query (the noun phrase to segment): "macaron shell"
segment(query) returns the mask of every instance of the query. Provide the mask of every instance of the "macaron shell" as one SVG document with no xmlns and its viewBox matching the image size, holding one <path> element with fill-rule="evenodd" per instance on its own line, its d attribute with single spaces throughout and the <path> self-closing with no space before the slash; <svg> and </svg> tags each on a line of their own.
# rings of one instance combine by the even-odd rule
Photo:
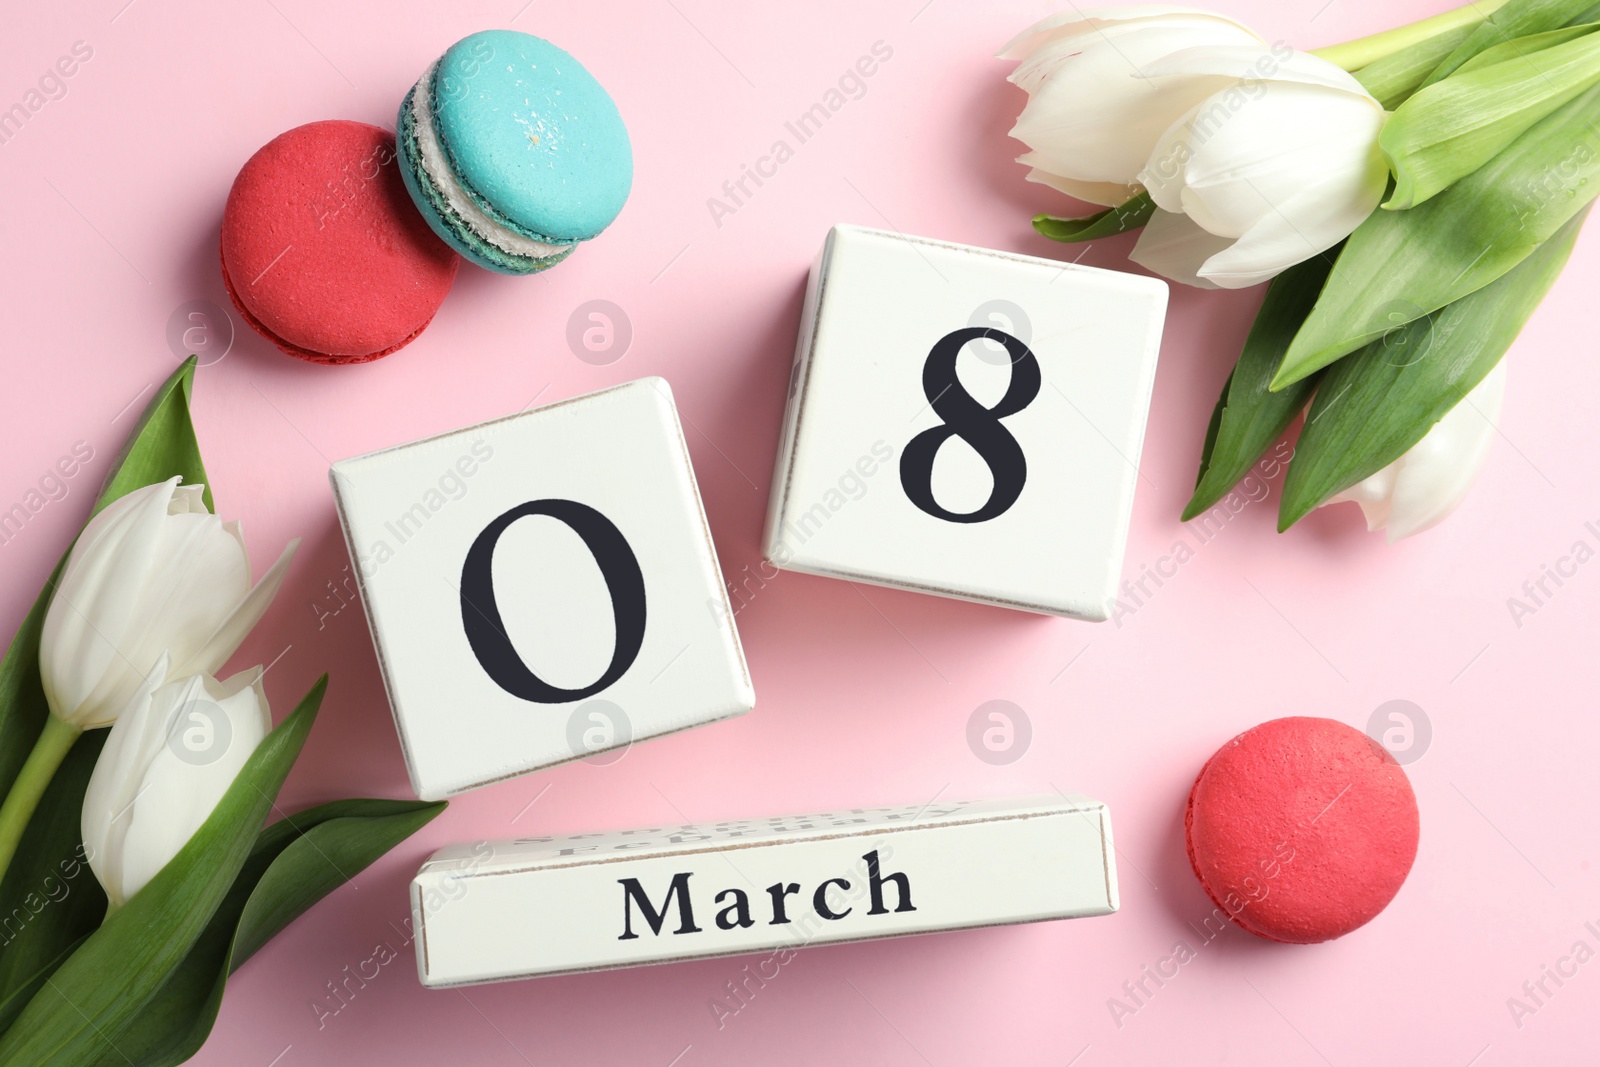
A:
<svg viewBox="0 0 1600 1067">
<path fill-rule="evenodd" d="M 417 208 L 434 232 L 460 255 L 476 265 L 495 272 L 516 275 L 535 273 L 561 262 L 577 245 L 569 246 L 559 254 L 536 260 L 506 252 L 474 233 L 469 225 L 455 216 L 422 167 L 415 132 L 415 118 L 412 102 L 420 87 L 414 87 L 402 103 L 397 119 L 397 145 L 402 180 Z"/>
<path fill-rule="evenodd" d="M 326 365 L 358 364 L 372 361 L 393 353 L 411 342 L 426 327 L 426 323 L 404 339 L 385 349 L 366 355 L 330 355 L 301 347 L 293 344 L 279 336 L 257 317 L 241 300 L 235 288 L 224 261 L 220 267 L 225 289 L 234 308 L 252 329 L 285 353 L 308 362 Z"/>
<path fill-rule="evenodd" d="M 1414 793 L 1405 774 L 1389 753 L 1361 732 L 1331 719 L 1293 717 L 1267 722 L 1234 738 L 1205 764 L 1191 791 L 1185 815 L 1186 844 L 1190 862 L 1207 894 L 1236 924 L 1264 938 L 1293 943 L 1314 943 L 1341 936 L 1369 922 L 1393 899 L 1413 865 L 1420 826 Z"/>
<path fill-rule="evenodd" d="M 550 42 L 517 31 L 493 30 L 469 35 L 445 52 L 435 77 L 432 104 L 436 130 L 455 174 L 481 208 L 517 232 L 534 239 L 559 242 L 592 239 L 617 217 L 632 186 L 632 153 L 626 129 L 611 96 L 577 60 Z"/>
<path fill-rule="evenodd" d="M 256 152 L 240 171 L 229 194 L 222 225 L 221 258 L 231 297 L 249 324 L 290 355 L 319 362 L 363 362 L 392 352 L 412 340 L 429 324 L 452 284 L 460 261 L 419 216 L 399 174 L 393 137 L 381 128 L 357 122 L 338 120 L 308 124 L 284 133 Z"/>
</svg>

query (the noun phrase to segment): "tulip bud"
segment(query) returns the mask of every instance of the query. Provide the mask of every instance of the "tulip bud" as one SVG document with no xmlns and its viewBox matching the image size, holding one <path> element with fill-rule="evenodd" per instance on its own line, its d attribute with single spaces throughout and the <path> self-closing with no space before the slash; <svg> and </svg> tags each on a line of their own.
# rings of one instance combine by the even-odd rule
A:
<svg viewBox="0 0 1600 1067">
<path fill-rule="evenodd" d="M 1046 18 L 1022 33 L 1000 52 L 1000 57 L 1019 61 L 1009 80 L 1028 92 L 1030 98 L 1010 134 L 1032 149 L 1017 160 L 1033 168 L 1027 177 L 1082 200 L 1103 205 L 1119 205 L 1136 192 L 1137 177 L 1163 133 L 1200 101 L 1236 78 L 1206 74 L 1148 77 L 1151 64 L 1185 50 L 1217 46 L 1266 46 L 1254 32 L 1231 20 L 1205 12 L 1133 7 L 1082 14 L 1075 10 Z"/>
<path fill-rule="evenodd" d="M 192 675 L 165 684 L 142 684 L 113 725 L 90 778 L 82 804 L 81 831 L 90 864 L 115 909 L 146 885 L 182 848 L 213 811 L 256 747 L 272 728 L 271 715 L 261 682 L 262 670 L 258 666 L 220 683 L 208 675 Z"/>
<path fill-rule="evenodd" d="M 206 509 L 200 485 L 180 486 L 178 477 L 139 489 L 112 502 L 89 522 L 70 554 L 44 621 L 40 646 L 42 684 L 53 715 L 82 730 L 111 724 L 165 652 L 172 677 L 216 672 L 237 648 L 276 595 L 299 540 L 292 541 L 258 584 L 251 586 L 249 562 L 238 523 L 223 523 Z"/>
<path fill-rule="evenodd" d="M 1447 518 L 1465 497 L 1487 458 L 1504 400 L 1506 375 L 1504 358 L 1460 402 L 1443 416 L 1425 436 L 1394 462 L 1329 499 L 1325 505 L 1353 500 L 1362 507 L 1370 531 L 1386 529 L 1389 544 L 1430 528 Z"/>
<path fill-rule="evenodd" d="M 1146 72 L 1157 81 L 1170 77 L 1211 78 L 1215 89 L 1163 133 L 1138 177 L 1158 207 L 1130 258 L 1171 279 L 1206 288 L 1241 288 L 1259 283 L 1341 242 L 1379 206 L 1390 171 L 1378 141 L 1386 116 L 1381 105 L 1347 72 L 1311 54 L 1258 46 L 1194 48 L 1152 63 Z"/>
</svg>

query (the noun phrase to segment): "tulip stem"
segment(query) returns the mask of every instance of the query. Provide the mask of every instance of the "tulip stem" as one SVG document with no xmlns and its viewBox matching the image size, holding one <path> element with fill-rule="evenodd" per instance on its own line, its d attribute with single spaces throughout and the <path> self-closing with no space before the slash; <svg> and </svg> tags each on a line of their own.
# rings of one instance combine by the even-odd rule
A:
<svg viewBox="0 0 1600 1067">
<path fill-rule="evenodd" d="M 44 727 L 0 808 L 0 881 L 4 878 L 23 834 L 38 804 L 59 766 L 82 732 L 79 728 L 51 714 L 47 716 Z"/>
<path fill-rule="evenodd" d="M 1325 48 L 1313 50 L 1313 54 L 1352 72 L 1390 55 L 1442 33 L 1480 23 L 1508 0 L 1473 0 L 1458 8 L 1383 32 Z"/>
</svg>

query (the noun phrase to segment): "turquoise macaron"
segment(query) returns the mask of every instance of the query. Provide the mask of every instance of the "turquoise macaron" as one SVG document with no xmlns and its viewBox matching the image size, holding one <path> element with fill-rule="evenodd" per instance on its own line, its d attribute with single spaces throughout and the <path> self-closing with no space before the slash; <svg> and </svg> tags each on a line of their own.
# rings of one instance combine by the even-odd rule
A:
<svg viewBox="0 0 1600 1067">
<path fill-rule="evenodd" d="M 611 96 L 577 59 L 546 40 L 516 31 L 492 30 L 471 34 L 448 49 L 423 75 L 403 101 L 397 120 L 397 146 L 403 183 L 431 228 L 465 258 L 492 271 L 509 274 L 532 274 L 562 261 L 582 241 L 595 237 L 617 217 L 632 185 L 632 151 L 626 128 Z"/>
</svg>

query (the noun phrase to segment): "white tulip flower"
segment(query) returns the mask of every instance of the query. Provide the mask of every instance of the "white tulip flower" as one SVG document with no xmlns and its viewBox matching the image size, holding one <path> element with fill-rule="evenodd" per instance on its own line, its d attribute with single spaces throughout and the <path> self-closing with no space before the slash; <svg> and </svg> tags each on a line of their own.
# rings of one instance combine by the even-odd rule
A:
<svg viewBox="0 0 1600 1067">
<path fill-rule="evenodd" d="M 220 683 L 207 675 L 193 675 L 163 684 L 142 685 L 111 729 L 88 784 L 83 800 L 81 829 L 88 860 L 115 910 L 147 884 L 182 848 L 213 811 L 254 750 L 272 728 L 271 713 L 261 684 L 262 670 L 258 666 Z"/>
<path fill-rule="evenodd" d="M 90 521 L 72 550 L 45 617 L 40 646 L 41 681 L 53 716 L 80 730 L 110 725 L 165 652 L 171 671 L 158 679 L 216 672 L 235 651 L 268 607 L 282 582 L 299 540 L 292 541 L 258 584 L 252 586 L 249 561 L 238 523 L 224 523 L 206 509 L 201 485 L 181 485 L 177 477 L 129 493 L 110 504 Z"/>
<path fill-rule="evenodd" d="M 1331 498 L 1324 505 L 1352 501 L 1361 505 L 1370 531 L 1386 529 L 1389 544 L 1429 529 L 1449 516 L 1461 503 L 1484 464 L 1494 437 L 1505 394 L 1506 362 L 1504 358 L 1416 444 L 1393 463 Z"/>
<path fill-rule="evenodd" d="M 1224 77 L 1227 83 L 1196 103 L 1161 135 L 1138 177 L 1157 206 L 1130 258 L 1167 278 L 1206 288 L 1240 288 L 1256 284 L 1341 242 L 1379 206 L 1390 172 L 1378 141 L 1387 113 L 1349 73 L 1318 57 L 1280 47 L 1223 46 L 1194 48 L 1152 62 L 1145 71 L 1152 79 Z"/>
<path fill-rule="evenodd" d="M 1082 200 L 1103 205 L 1119 205 L 1137 192 L 1138 176 L 1164 132 L 1198 103 L 1237 79 L 1235 70 L 1220 77 L 1212 73 L 1151 75 L 1154 63 L 1191 50 L 1222 46 L 1265 48 L 1265 42 L 1245 26 L 1215 14 L 1173 8 L 1133 7 L 1085 12 L 1074 10 L 1047 18 L 1024 31 L 998 54 L 1019 63 L 1009 79 L 1031 97 L 1010 133 L 1032 150 L 1017 159 L 1032 168 L 1027 177 Z"/>
</svg>

